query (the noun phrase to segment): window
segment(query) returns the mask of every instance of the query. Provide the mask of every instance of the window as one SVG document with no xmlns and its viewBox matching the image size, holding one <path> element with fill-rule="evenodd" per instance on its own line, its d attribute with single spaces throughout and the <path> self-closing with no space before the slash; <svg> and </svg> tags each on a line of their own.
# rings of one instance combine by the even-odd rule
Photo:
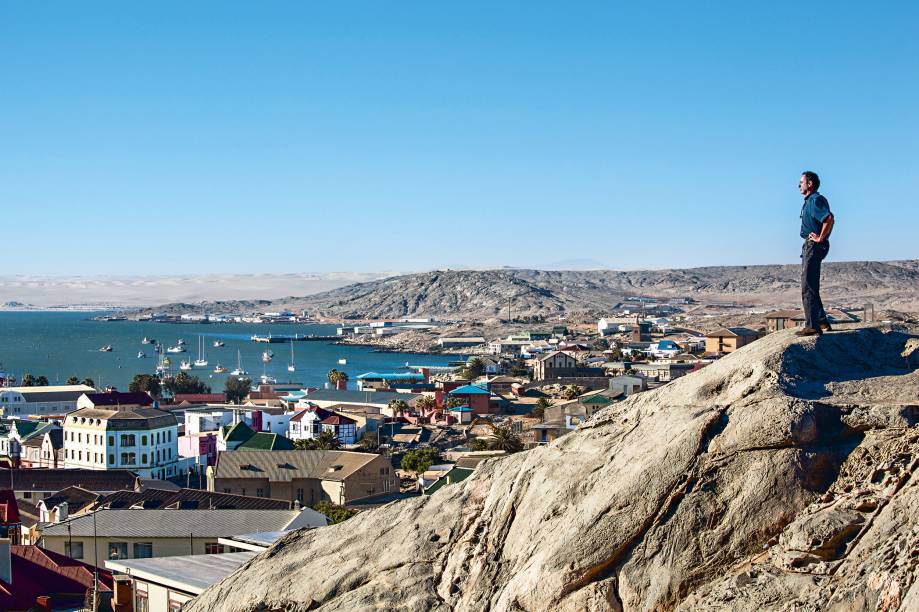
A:
<svg viewBox="0 0 919 612">
<path fill-rule="evenodd" d="M 82 433 L 79 433 L 78 431 L 77 437 L 77 441 L 78 443 L 82 443 Z"/>
<path fill-rule="evenodd" d="M 147 437 L 148 436 L 144 435 L 142 437 L 142 445 L 146 446 L 147 444 Z"/>
<path fill-rule="evenodd" d="M 83 559 L 84 554 L 83 547 L 83 542 L 79 541 L 73 542 L 67 540 L 64 544 L 65 550 L 64 554 L 69 557 L 73 559 Z"/>
<path fill-rule="evenodd" d="M 114 446 L 115 442 L 115 437 L 113 436 L 109 436 L 108 439 L 108 443 L 110 446 Z"/>
<path fill-rule="evenodd" d="M 230 494 L 232 492 L 230 488 L 226 488 L 226 486 L 223 490 L 224 493 Z"/>
<path fill-rule="evenodd" d="M 222 544 L 214 543 L 205 543 L 205 554 L 220 554 L 224 552 L 224 547 Z"/>
<path fill-rule="evenodd" d="M 124 465 L 136 465 L 136 453 L 131 452 L 127 453 L 121 453 L 121 463 Z"/>
<path fill-rule="evenodd" d="M 124 559 L 128 558 L 128 546 L 126 542 L 110 542 L 108 547 L 109 551 L 108 559 L 113 560 Z"/>
<path fill-rule="evenodd" d="M 256 496 L 259 497 L 264 497 L 264 492 L 263 488 L 257 488 L 256 491 Z"/>
<path fill-rule="evenodd" d="M 115 455 L 113 454 L 109 454 L 109 462 L 110 464 L 114 464 L 115 462 Z"/>
<path fill-rule="evenodd" d="M 171 442 L 172 437 L 171 436 L 171 430 L 167 432 L 168 437 L 168 441 Z"/>
<path fill-rule="evenodd" d="M 296 499 L 301 503 L 303 503 L 304 499 L 304 489 L 302 488 L 298 488 L 296 492 Z"/>
<path fill-rule="evenodd" d="M 27 499 L 31 499 L 32 497 L 32 492 L 28 491 L 27 490 L 24 494 L 24 498 Z"/>
<path fill-rule="evenodd" d="M 159 444 L 160 442 L 160 432 L 157 432 L 156 435 L 156 444 Z"/>
<path fill-rule="evenodd" d="M 147 462 L 147 454 L 145 453 L 143 454 L 142 455 L 142 465 L 145 465 Z"/>
<path fill-rule="evenodd" d="M 139 542 L 133 544 L 133 558 L 137 559 L 146 558 L 151 558 L 153 555 L 153 547 L 151 542 Z"/>
<path fill-rule="evenodd" d="M 135 446 L 136 442 L 136 438 L 134 434 L 122 434 L 120 442 L 122 446 Z"/>
<path fill-rule="evenodd" d="M 149 612 L 149 602 L 147 584 L 139 581 L 135 581 L 135 612 Z"/>
</svg>

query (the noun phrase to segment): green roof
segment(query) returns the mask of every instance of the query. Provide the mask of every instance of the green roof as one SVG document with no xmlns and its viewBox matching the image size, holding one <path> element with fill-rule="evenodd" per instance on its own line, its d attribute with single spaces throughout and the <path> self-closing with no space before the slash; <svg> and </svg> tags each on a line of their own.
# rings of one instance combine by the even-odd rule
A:
<svg viewBox="0 0 919 612">
<path fill-rule="evenodd" d="M 283 436 L 277 434 L 265 432 L 259 432 L 253 434 L 250 438 L 238 446 L 236 450 L 295 450 L 294 442 Z"/>
<path fill-rule="evenodd" d="M 18 432 L 21 438 L 25 439 L 38 430 L 41 425 L 43 429 L 49 425 L 43 422 L 18 419 L 14 421 Z"/>
<path fill-rule="evenodd" d="M 429 495 L 435 492 L 447 484 L 454 484 L 464 480 L 473 473 L 474 469 L 454 466 L 449 472 L 440 478 L 423 491 L 423 495 Z"/>
<path fill-rule="evenodd" d="M 239 421 L 224 432 L 224 439 L 228 442 L 244 442 L 250 439 L 255 433 L 251 428 L 242 421 Z"/>
<path fill-rule="evenodd" d="M 613 402 L 611 400 L 601 395 L 597 394 L 583 400 L 579 403 L 585 404 L 595 405 L 607 405 Z"/>
</svg>

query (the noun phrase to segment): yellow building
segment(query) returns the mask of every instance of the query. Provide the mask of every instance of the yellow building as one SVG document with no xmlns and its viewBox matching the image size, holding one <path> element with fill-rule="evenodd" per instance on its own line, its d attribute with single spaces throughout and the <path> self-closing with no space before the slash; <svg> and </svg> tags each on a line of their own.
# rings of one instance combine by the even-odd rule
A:
<svg viewBox="0 0 919 612">
<path fill-rule="evenodd" d="M 759 333 L 751 329 L 740 327 L 734 327 L 730 328 L 724 328 L 711 332 L 706 335 L 706 354 L 728 354 L 754 341 L 759 338 Z"/>
</svg>

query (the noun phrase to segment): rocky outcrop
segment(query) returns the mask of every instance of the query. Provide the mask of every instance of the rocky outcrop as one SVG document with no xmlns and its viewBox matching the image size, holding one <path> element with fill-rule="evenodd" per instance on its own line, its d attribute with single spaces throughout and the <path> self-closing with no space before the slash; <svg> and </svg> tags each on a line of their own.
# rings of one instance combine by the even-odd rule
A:
<svg viewBox="0 0 919 612">
<path fill-rule="evenodd" d="M 574 432 L 545 447 L 486 462 L 464 484 L 446 487 L 430 497 L 394 503 L 362 514 L 341 525 L 291 534 L 195 599 L 189 610 L 263 611 L 274 610 L 757 610 L 772 609 L 907 610 L 919 604 L 919 515 L 919 478 L 913 478 L 919 463 L 919 361 L 915 329 L 860 327 L 805 340 L 784 331 L 768 336 L 694 374 L 606 409 Z"/>
</svg>

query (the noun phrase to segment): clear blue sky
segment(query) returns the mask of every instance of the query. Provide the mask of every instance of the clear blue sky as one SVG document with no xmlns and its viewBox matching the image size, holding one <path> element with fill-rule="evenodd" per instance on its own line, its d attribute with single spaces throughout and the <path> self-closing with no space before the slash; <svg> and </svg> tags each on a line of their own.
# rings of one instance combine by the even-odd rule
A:
<svg viewBox="0 0 919 612">
<path fill-rule="evenodd" d="M 622 8 L 609 3 L 411 2 L 0 2 L 0 255 L 3 273 L 24 274 L 418 270 L 438 267 L 535 266 L 585 257 L 621 268 L 796 262 L 799 249 L 797 178 L 802 169 L 817 169 L 838 221 L 831 260 L 919 258 L 919 10 L 916 3 L 660 2 Z"/>
</svg>

